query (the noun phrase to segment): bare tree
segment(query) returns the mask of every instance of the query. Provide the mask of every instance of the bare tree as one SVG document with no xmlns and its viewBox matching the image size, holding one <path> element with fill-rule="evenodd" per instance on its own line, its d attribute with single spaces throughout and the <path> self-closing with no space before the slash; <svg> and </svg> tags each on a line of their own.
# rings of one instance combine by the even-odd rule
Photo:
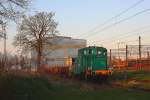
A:
<svg viewBox="0 0 150 100">
<path fill-rule="evenodd" d="M 14 20 L 22 15 L 27 8 L 28 10 L 29 4 L 34 0 L 0 0 L 0 17 L 3 19 L 8 20 L 9 19 Z"/>
<path fill-rule="evenodd" d="M 21 46 L 24 50 L 32 48 L 30 49 L 32 49 L 36 50 L 37 54 L 38 68 L 41 66 L 42 55 L 43 51 L 43 46 L 46 42 L 48 38 L 49 37 L 57 33 L 56 26 L 57 28 L 57 22 L 55 22 L 54 17 L 54 13 L 50 12 L 51 13 L 44 12 L 40 12 L 35 15 L 28 17 L 24 17 L 21 24 L 20 24 L 18 29 L 19 33 L 15 36 L 15 39 L 14 44 L 17 46 Z"/>
<path fill-rule="evenodd" d="M 16 19 L 22 18 L 24 16 L 24 12 L 28 9 L 30 4 L 31 4 L 33 0 L 0 0 L 0 26 L 1 24 L 0 29 L 1 27 L 2 25 L 2 27 L 6 26 L 6 21 L 11 20 L 15 21 L 16 23 L 17 21 Z M 0 30 L 0 38 L 5 38 L 3 33 L 3 29 L 1 29 Z"/>
</svg>

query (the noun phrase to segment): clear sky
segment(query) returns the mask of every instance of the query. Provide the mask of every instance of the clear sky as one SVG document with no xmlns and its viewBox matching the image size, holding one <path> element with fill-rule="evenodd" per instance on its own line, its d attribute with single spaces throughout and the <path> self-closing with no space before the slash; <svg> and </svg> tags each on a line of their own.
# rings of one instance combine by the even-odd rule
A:
<svg viewBox="0 0 150 100">
<path fill-rule="evenodd" d="M 102 24 L 107 20 L 123 11 L 139 1 L 141 0 L 35 0 L 35 2 L 32 7 L 30 14 L 32 14 L 36 11 L 40 11 L 55 12 L 55 18 L 58 23 L 59 23 L 58 28 L 59 32 L 61 35 L 70 36 L 74 38 L 80 38 L 87 39 L 88 43 L 88 45 L 96 45 L 101 46 L 101 45 L 108 48 L 116 48 L 117 46 L 117 42 L 124 42 L 122 46 L 126 44 L 137 44 L 137 40 L 139 35 L 141 35 L 144 44 L 150 44 L 150 32 L 150 11 L 148 11 L 128 20 L 116 25 L 113 25 L 112 24 L 129 17 L 145 9 L 150 8 L 150 0 L 145 0 L 135 7 L 131 9 L 127 12 L 116 18 L 115 18 L 104 26 L 99 26 Z M 13 37 L 17 32 L 14 24 L 10 24 L 7 29 L 8 35 L 8 50 L 11 51 L 14 49 L 11 45 L 11 43 L 13 39 Z M 112 26 L 108 28 L 103 31 L 100 31 L 104 28 L 111 25 L 112 25 Z M 1 52 L 3 50 L 2 43 L 2 41 L 0 41 L 1 48 Z M 93 28 L 98 27 L 95 29 Z"/>
</svg>

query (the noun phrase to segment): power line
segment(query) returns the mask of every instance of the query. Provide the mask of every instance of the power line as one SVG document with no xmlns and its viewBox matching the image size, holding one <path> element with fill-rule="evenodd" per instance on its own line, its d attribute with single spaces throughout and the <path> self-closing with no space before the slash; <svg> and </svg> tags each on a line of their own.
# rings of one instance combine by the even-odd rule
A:
<svg viewBox="0 0 150 100">
<path fill-rule="evenodd" d="M 141 33 L 138 32 L 139 30 L 142 30 L 146 28 L 150 28 L 150 25 L 147 26 L 142 28 L 139 28 L 135 30 L 130 32 L 123 33 L 116 37 L 116 36 L 115 37 L 111 37 L 111 39 L 107 39 L 108 41 L 104 41 L 104 43 L 107 43 L 113 41 L 113 40 L 119 39 L 120 40 L 120 39 L 123 39 L 131 36 L 136 35 L 136 34 L 139 35 L 139 34 L 142 34 L 146 32 L 149 32 L 150 30 L 144 31 Z M 136 32 L 136 33 L 133 34 L 129 34 L 134 32 Z M 123 35 L 125 35 L 124 37 Z M 98 40 L 97 42 L 99 42 Z M 138 32 L 138 33 L 137 32 Z"/>
<path fill-rule="evenodd" d="M 145 26 L 138 28 L 134 30 L 129 32 L 125 32 L 125 33 L 119 34 L 119 36 L 118 35 L 110 38 L 111 38 L 105 39 L 105 41 L 103 43 L 109 43 L 109 42 L 112 42 L 113 40 L 119 39 L 120 40 L 120 39 L 123 39 L 127 37 L 137 34 L 138 35 L 138 34 L 141 34 L 138 32 L 139 30 L 143 30 L 144 29 L 150 28 L 150 25 Z M 144 32 L 149 32 L 149 30 L 147 31 L 141 32 L 144 33 Z M 136 32 L 136 33 L 133 34 L 130 34 L 130 33 Z M 95 42 L 102 42 L 98 40 L 98 41 L 95 41 Z M 124 35 L 126 35 L 124 36 Z M 138 33 L 137 32 L 138 32 Z M 103 39 L 104 40 L 104 39 Z"/>
<path fill-rule="evenodd" d="M 119 38 L 119 40 L 122 39 L 130 37 L 135 35 L 139 35 L 145 33 L 145 32 L 149 32 L 150 30 L 146 30 L 148 31 L 144 31 L 140 33 L 141 32 L 137 33 L 128 35 L 124 37 Z"/>
<path fill-rule="evenodd" d="M 132 34 L 128 35 L 128 36 L 117 39 L 114 39 L 117 40 L 123 39 L 133 36 L 131 35 L 135 35 L 135 34 Z M 116 41 L 114 42 L 110 41 L 106 43 L 110 43 L 107 45 L 114 44 L 115 44 Z M 145 31 L 141 33 L 136 33 L 137 35 L 142 34 L 146 32 L 149 32 L 150 30 L 146 31 Z M 128 41 L 123 41 L 127 43 L 130 42 L 134 42 L 134 40 L 130 40 Z M 95 41 L 98 42 L 100 41 Z M 107 42 L 102 42 L 105 43 Z M 145 42 L 145 39 L 144 40 Z"/>
<path fill-rule="evenodd" d="M 105 21 L 105 22 L 100 25 L 99 25 L 96 27 L 92 29 L 85 33 L 79 35 L 78 37 L 80 37 L 88 33 L 92 32 L 101 27 L 110 22 L 114 19 L 118 17 L 119 17 L 127 12 L 138 5 L 144 1 L 145 0 L 139 0 L 139 1 L 132 5 L 128 8 L 124 10 L 118 14 Z"/>
<path fill-rule="evenodd" d="M 127 41 L 121 41 L 127 43 L 138 41 L 139 40 L 131 40 Z M 144 37 L 143 43 L 145 40 L 149 40 L 150 37 L 146 37 L 145 39 Z M 116 44 L 118 42 L 112 42 L 107 45 L 113 44 Z M 148 32 L 150 31 L 146 31 L 144 32 Z"/>
<path fill-rule="evenodd" d="M 93 33 L 98 33 L 104 31 L 114 26 L 113 26 L 122 23 L 123 22 L 133 18 L 141 14 L 144 13 L 150 10 L 150 8 L 148 8 L 134 14 L 134 15 L 132 15 L 126 18 L 125 18 L 108 26 L 107 26 L 103 28 L 100 30 Z M 91 37 L 97 34 L 89 34 L 88 36 L 85 37 L 86 39 L 87 37 L 91 36 Z M 93 35 L 91 36 L 91 35 Z"/>
<path fill-rule="evenodd" d="M 136 42 L 138 40 L 128 40 L 130 41 L 125 41 L 125 43 Z M 116 44 L 118 42 L 110 42 L 112 43 L 108 44 L 109 45 Z"/>
<path fill-rule="evenodd" d="M 150 40 L 150 37 L 145 37 L 144 40 L 145 43 L 145 40 Z"/>
</svg>

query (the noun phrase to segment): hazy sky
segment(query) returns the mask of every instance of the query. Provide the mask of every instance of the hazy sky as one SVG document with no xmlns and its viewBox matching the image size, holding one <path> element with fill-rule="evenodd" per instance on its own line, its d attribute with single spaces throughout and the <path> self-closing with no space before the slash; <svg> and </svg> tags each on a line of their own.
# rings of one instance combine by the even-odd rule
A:
<svg viewBox="0 0 150 100">
<path fill-rule="evenodd" d="M 70 36 L 74 38 L 80 38 L 87 39 L 88 43 L 88 45 L 98 45 L 98 46 L 102 45 L 105 47 L 109 48 L 113 48 L 117 47 L 117 42 L 126 42 L 123 44 L 119 46 L 122 46 L 126 44 L 137 44 L 137 40 L 139 35 L 141 35 L 144 44 L 149 44 L 150 40 L 150 10 L 137 16 L 125 21 L 120 23 L 121 24 L 113 25 L 113 24 L 118 22 L 146 9 L 150 8 L 150 0 L 99 0 L 35 0 L 35 2 L 32 7 L 32 12 L 29 13 L 32 14 L 37 11 L 45 11 L 49 12 L 51 11 L 56 13 L 55 18 L 58 23 L 59 23 L 58 28 L 59 32 L 61 35 Z M 7 29 L 8 35 L 8 50 L 13 52 L 13 48 L 11 44 L 13 37 L 16 33 L 16 29 L 14 25 L 15 24 L 10 24 Z M 111 21 L 110 21 L 105 25 L 100 25 L 102 24 L 107 20 L 118 14 L 138 2 L 138 1 L 142 2 L 136 6 L 120 16 L 115 18 Z M 1 51 L 3 50 L 2 43 L 2 39 L 0 42 L 1 47 Z M 110 27 L 108 29 L 108 26 L 112 26 Z M 105 28 L 105 30 L 102 29 Z"/>
</svg>

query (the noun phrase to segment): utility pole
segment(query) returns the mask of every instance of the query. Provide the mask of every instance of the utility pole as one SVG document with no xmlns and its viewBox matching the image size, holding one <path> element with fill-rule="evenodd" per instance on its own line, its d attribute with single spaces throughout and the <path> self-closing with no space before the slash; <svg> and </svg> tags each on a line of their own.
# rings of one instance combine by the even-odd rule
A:
<svg viewBox="0 0 150 100">
<path fill-rule="evenodd" d="M 4 42 L 4 67 L 5 69 L 7 62 L 6 64 L 7 60 L 7 56 L 6 45 L 6 25 L 4 23 L 2 26 L 3 34 L 4 38 L 3 36 Z"/>
<path fill-rule="evenodd" d="M 126 70 L 128 66 L 128 45 L 126 45 Z"/>
<path fill-rule="evenodd" d="M 126 60 L 125 73 L 125 82 L 127 79 L 127 75 L 128 63 L 128 45 L 126 45 Z"/>
<path fill-rule="evenodd" d="M 118 44 L 118 58 L 120 61 L 119 49 L 120 42 L 116 43 Z"/>
<path fill-rule="evenodd" d="M 149 63 L 150 54 L 148 50 L 147 52 L 147 58 L 148 70 L 150 69 L 150 61 Z"/>
<path fill-rule="evenodd" d="M 109 64 L 112 68 L 111 64 L 112 66 L 112 52 L 110 48 L 110 56 L 109 60 Z"/>
<path fill-rule="evenodd" d="M 150 54 L 148 50 L 147 52 L 147 59 L 149 59 L 150 58 Z"/>
<path fill-rule="evenodd" d="M 2 35 L 1 36 L 4 40 L 4 52 L 3 50 L 4 54 L 4 67 L 6 67 L 7 62 L 6 64 L 7 59 L 7 55 L 6 46 L 6 23 L 5 23 L 1 20 L 0 19 L 0 23 L 2 27 Z"/>
<path fill-rule="evenodd" d="M 139 36 L 139 69 L 141 69 L 141 36 Z"/>
<path fill-rule="evenodd" d="M 4 25 L 6 24 L 2 25 L 3 34 L 4 44 L 4 54 L 6 57 L 6 25 Z"/>
</svg>

